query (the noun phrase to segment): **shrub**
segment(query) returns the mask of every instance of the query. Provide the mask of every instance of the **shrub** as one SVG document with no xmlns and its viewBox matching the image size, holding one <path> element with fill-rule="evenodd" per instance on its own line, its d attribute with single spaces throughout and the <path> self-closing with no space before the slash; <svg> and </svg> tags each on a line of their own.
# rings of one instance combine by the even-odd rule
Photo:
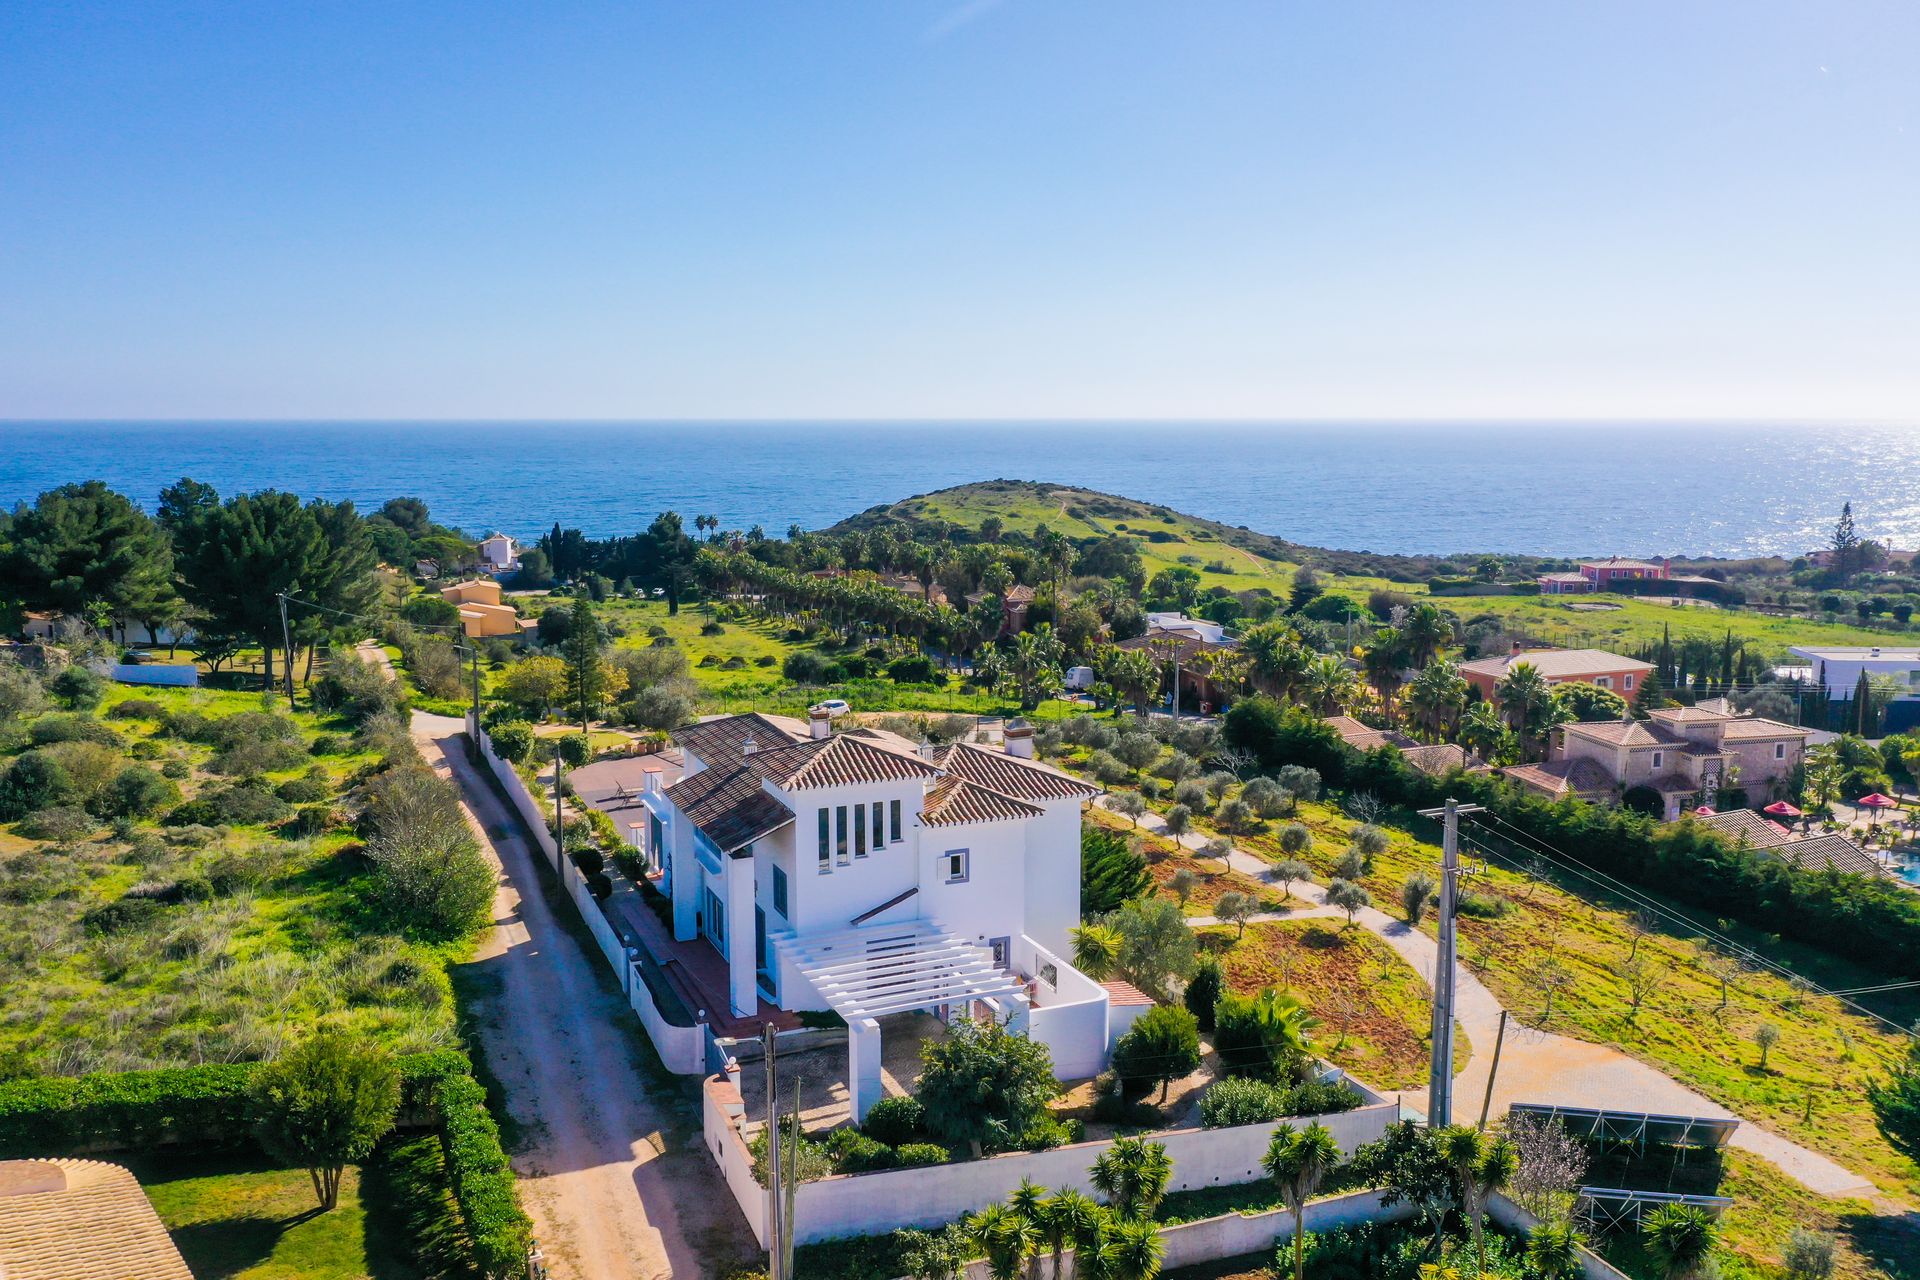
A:
<svg viewBox="0 0 1920 1280">
<path fill-rule="evenodd" d="M 1036 1119 L 1021 1138 L 1019 1145 L 1022 1150 L 1033 1152 L 1049 1150 L 1078 1141 L 1084 1132 L 1084 1126 L 1077 1120 L 1063 1120 L 1051 1114 L 1044 1114 Z"/>
<path fill-rule="evenodd" d="M 98 705 L 105 693 L 105 683 L 102 678 L 86 667 L 72 665 L 55 677 L 48 685 L 48 689 L 60 704 L 70 710 L 89 711 Z"/>
<path fill-rule="evenodd" d="M 15 820 L 29 812 L 62 804 L 75 797 L 74 781 L 56 757 L 46 750 L 36 749 L 19 754 L 0 776 L 0 821 Z"/>
<path fill-rule="evenodd" d="M 599 849 L 589 845 L 575 849 L 569 854 L 577 867 L 586 878 L 599 874 L 604 870 L 605 860 Z"/>
<path fill-rule="evenodd" d="M 315 708 L 340 715 L 357 726 L 382 713 L 398 713 L 404 709 L 406 702 L 405 690 L 398 683 L 373 664 L 351 656 L 341 656 L 329 661 L 320 679 L 313 683 L 312 696 Z"/>
<path fill-rule="evenodd" d="M 896 659 L 887 665 L 887 674 L 895 683 L 918 684 L 933 684 L 939 681 L 938 669 L 931 659 L 923 655 Z"/>
<path fill-rule="evenodd" d="M 810 650 L 800 650 L 788 655 L 782 665 L 783 676 L 796 683 L 815 685 L 837 683 L 847 678 L 845 670 L 818 653 Z"/>
<path fill-rule="evenodd" d="M 1157 1006 L 1138 1018 L 1117 1044 L 1113 1053 L 1113 1068 L 1125 1086 L 1137 1092 L 1143 1092 L 1155 1082 L 1161 1084 L 1161 1102 L 1172 1080 L 1195 1070 L 1201 1064 L 1195 1015 L 1183 1008 Z"/>
<path fill-rule="evenodd" d="M 80 919 L 87 934 L 108 936 L 137 929 L 155 919 L 163 909 L 163 903 L 153 898 L 127 896 L 87 912 Z"/>
<path fill-rule="evenodd" d="M 459 1069 L 445 1072 L 431 1092 L 439 1120 L 438 1130 L 451 1191 L 469 1235 L 478 1269 L 490 1280 L 507 1280 L 524 1274 L 532 1226 L 517 1201 L 515 1178 L 501 1144 L 498 1129 L 486 1106 L 485 1091 L 467 1071 L 464 1056 L 452 1055 Z"/>
<path fill-rule="evenodd" d="M 176 758 L 165 760 L 161 767 L 161 772 L 163 776 L 170 779 L 179 780 L 189 777 L 192 771 L 187 761 Z"/>
<path fill-rule="evenodd" d="M 532 757 L 535 739 L 533 727 L 529 723 L 517 721 L 507 721 L 492 727 L 488 735 L 495 753 L 511 763 L 523 763 Z"/>
<path fill-rule="evenodd" d="M 194 800 L 178 806 L 167 815 L 165 822 L 171 826 L 199 825 L 212 827 L 247 825 L 265 825 L 283 821 L 292 814 L 292 807 L 264 787 L 240 783 L 224 787 L 210 789 Z"/>
<path fill-rule="evenodd" d="M 279 798 L 292 804 L 308 804 L 330 799 L 333 789 L 324 781 L 313 778 L 301 777 L 280 783 L 275 789 L 275 793 Z"/>
<path fill-rule="evenodd" d="M 892 1148 L 852 1128 L 842 1128 L 832 1132 L 826 1144 L 836 1172 L 855 1173 L 891 1168 L 896 1162 L 896 1154 Z"/>
<path fill-rule="evenodd" d="M 1206 1128 L 1220 1128 L 1275 1121 L 1287 1116 L 1286 1091 L 1264 1080 L 1236 1077 L 1229 1077 L 1215 1082 L 1202 1095 L 1199 1107 L 1202 1126 Z"/>
<path fill-rule="evenodd" d="M 450 939 L 464 935 L 476 925 L 493 899 L 495 875 L 467 824 L 453 786 L 420 764 L 389 771 L 369 786 L 367 854 L 376 867 L 375 901 L 394 919 L 437 939 Z"/>
<path fill-rule="evenodd" d="M 349 748 L 350 742 L 343 734 L 323 733 L 317 736 L 310 745 L 309 753 L 314 756 L 322 756 L 344 754 Z"/>
<path fill-rule="evenodd" d="M 951 1160 L 950 1154 L 945 1148 L 933 1143 L 918 1142 L 902 1144 L 895 1151 L 897 1164 L 902 1167 L 922 1167 L 947 1163 Z"/>
<path fill-rule="evenodd" d="M 313 1177 L 323 1211 L 336 1206 L 340 1176 L 348 1163 L 364 1159 L 393 1126 L 401 1095 L 400 1075 L 389 1054 L 373 1042 L 356 1039 L 324 1027 L 254 1074 L 252 1097 L 257 1132 L 264 1147 L 274 1156 L 307 1169 Z"/>
<path fill-rule="evenodd" d="M 590 896 L 596 901 L 604 901 L 611 896 L 614 887 L 610 878 L 601 872 L 585 877 L 585 883 Z"/>
<path fill-rule="evenodd" d="M 1183 1002 L 1188 1011 L 1192 1013 L 1200 1030 L 1213 1031 L 1215 1023 L 1215 1007 L 1225 987 L 1225 970 L 1219 959 L 1213 956 L 1205 956 L 1196 962 L 1195 970 L 1183 993 Z"/>
<path fill-rule="evenodd" d="M 864 1132 L 877 1141 L 890 1146 L 901 1146 L 926 1137 L 924 1109 L 915 1098 L 904 1096 L 880 1098 L 870 1109 L 861 1127 Z"/>
<path fill-rule="evenodd" d="M 83 839 L 95 829 L 96 822 L 86 810 L 78 806 L 64 805 L 37 810 L 21 818 L 15 827 L 19 834 L 31 839 L 65 842 Z"/>
<path fill-rule="evenodd" d="M 168 778 L 140 766 L 128 766 L 117 775 L 99 806 L 106 816 L 140 818 L 149 817 L 178 802 L 180 795 L 179 788 Z"/>
<path fill-rule="evenodd" d="M 81 714 L 51 714 L 40 717 L 32 726 L 29 735 L 36 745 L 48 745 L 65 742 L 89 742 L 117 749 L 123 746 L 121 738 L 111 727 L 89 716 Z"/>
</svg>

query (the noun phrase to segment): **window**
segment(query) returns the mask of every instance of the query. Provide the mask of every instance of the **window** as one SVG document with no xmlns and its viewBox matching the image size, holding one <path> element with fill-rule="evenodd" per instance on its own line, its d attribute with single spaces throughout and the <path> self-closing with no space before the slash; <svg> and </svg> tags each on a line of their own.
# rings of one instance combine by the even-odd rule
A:
<svg viewBox="0 0 1920 1280">
<path fill-rule="evenodd" d="M 1786 743 L 1776 743 L 1774 749 L 1774 760 L 1784 760 L 1786 756 Z"/>
<path fill-rule="evenodd" d="M 845 865 L 849 862 L 848 829 L 848 811 L 846 806 L 838 806 L 835 811 L 836 851 L 836 861 L 841 865 Z"/>
<path fill-rule="evenodd" d="M 830 870 L 830 815 L 827 809 L 823 808 L 818 811 L 818 870 L 824 874 Z"/>
<path fill-rule="evenodd" d="M 871 845 L 877 851 L 885 845 L 884 814 L 882 802 L 875 801 L 871 804 L 870 813 Z"/>
<path fill-rule="evenodd" d="M 1659 751 L 1652 752 L 1651 764 L 1653 768 L 1657 769 L 1661 767 L 1663 762 L 1663 753 Z"/>
<path fill-rule="evenodd" d="M 788 913 L 788 880 L 786 874 L 782 868 L 775 866 L 771 868 L 771 893 L 773 906 L 776 912 L 784 918 Z"/>
<path fill-rule="evenodd" d="M 902 838 L 902 803 L 899 799 L 895 799 L 890 802 L 890 818 L 891 840 L 898 843 Z"/>
<path fill-rule="evenodd" d="M 1626 674 L 1623 678 L 1623 689 L 1629 691 L 1633 691 L 1635 677 L 1631 674 Z"/>
<path fill-rule="evenodd" d="M 1612 686 L 1612 682 L 1611 677 L 1606 676 L 1595 677 L 1594 683 L 1596 687 L 1603 689 L 1611 690 Z"/>
<path fill-rule="evenodd" d="M 857 804 L 852 807 L 852 820 L 854 840 L 854 855 L 859 858 L 864 858 L 867 853 L 867 842 L 868 830 L 866 818 L 866 805 Z"/>
<path fill-rule="evenodd" d="M 968 881 L 970 856 L 966 849 L 947 851 L 944 856 L 946 864 L 946 882 L 951 884 Z"/>
</svg>

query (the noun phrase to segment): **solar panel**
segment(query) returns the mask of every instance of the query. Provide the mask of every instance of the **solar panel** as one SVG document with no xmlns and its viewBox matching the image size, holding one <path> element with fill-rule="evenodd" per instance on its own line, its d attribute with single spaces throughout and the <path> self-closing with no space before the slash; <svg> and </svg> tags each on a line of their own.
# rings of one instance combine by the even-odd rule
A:
<svg viewBox="0 0 1920 1280">
<path fill-rule="evenodd" d="M 1508 1115 L 1525 1115 L 1557 1121 L 1576 1135 L 1599 1140 L 1646 1143 L 1667 1146 L 1713 1149 L 1725 1147 L 1741 1122 L 1734 1117 L 1693 1117 L 1665 1114 L 1572 1107 L 1552 1104 L 1513 1103 L 1509 1108 Z"/>
</svg>

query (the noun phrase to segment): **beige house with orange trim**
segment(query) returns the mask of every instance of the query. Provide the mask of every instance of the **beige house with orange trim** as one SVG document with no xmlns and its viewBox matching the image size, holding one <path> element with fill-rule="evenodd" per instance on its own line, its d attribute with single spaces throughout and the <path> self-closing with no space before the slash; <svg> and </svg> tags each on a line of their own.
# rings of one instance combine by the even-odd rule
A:
<svg viewBox="0 0 1920 1280">
<path fill-rule="evenodd" d="M 457 606 L 464 632 L 470 638 L 523 637 L 531 633 L 538 624 L 532 619 L 521 619 L 513 607 L 502 602 L 500 582 L 489 579 L 472 579 L 442 588 L 441 593 L 444 599 Z"/>
</svg>

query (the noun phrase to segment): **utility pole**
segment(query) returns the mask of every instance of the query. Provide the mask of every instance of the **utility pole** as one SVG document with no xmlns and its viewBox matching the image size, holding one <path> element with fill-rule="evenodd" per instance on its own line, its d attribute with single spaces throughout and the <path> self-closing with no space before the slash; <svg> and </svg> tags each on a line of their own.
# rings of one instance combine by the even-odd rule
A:
<svg viewBox="0 0 1920 1280">
<path fill-rule="evenodd" d="M 1484 1132 L 1490 1110 L 1490 1106 L 1499 1067 L 1509 1015 L 1508 1010 L 1502 1009 L 1486 1088 L 1478 1128 Z"/>
<path fill-rule="evenodd" d="M 1438 923 L 1439 943 L 1433 979 L 1433 1011 L 1428 1112 L 1428 1123 L 1431 1128 L 1443 1128 L 1451 1124 L 1454 1050 L 1453 1032 L 1454 1020 L 1457 936 L 1456 909 L 1459 877 L 1462 873 L 1458 853 L 1458 816 L 1483 811 L 1484 805 L 1461 805 L 1449 797 L 1442 808 L 1419 810 L 1421 816 L 1444 819 L 1442 878 Z"/>
<path fill-rule="evenodd" d="M 776 1029 L 772 1023 L 763 1025 L 762 1040 L 764 1063 L 768 1140 L 766 1200 L 766 1229 L 770 1280 L 790 1280 L 782 1265 L 782 1219 L 781 1118 L 778 1102 L 775 1048 Z"/>
<path fill-rule="evenodd" d="M 292 650 L 287 596 L 280 592 L 277 596 L 283 635 L 283 661 L 285 672 L 285 685 L 290 711 L 294 710 L 295 696 L 292 666 Z"/>
</svg>

